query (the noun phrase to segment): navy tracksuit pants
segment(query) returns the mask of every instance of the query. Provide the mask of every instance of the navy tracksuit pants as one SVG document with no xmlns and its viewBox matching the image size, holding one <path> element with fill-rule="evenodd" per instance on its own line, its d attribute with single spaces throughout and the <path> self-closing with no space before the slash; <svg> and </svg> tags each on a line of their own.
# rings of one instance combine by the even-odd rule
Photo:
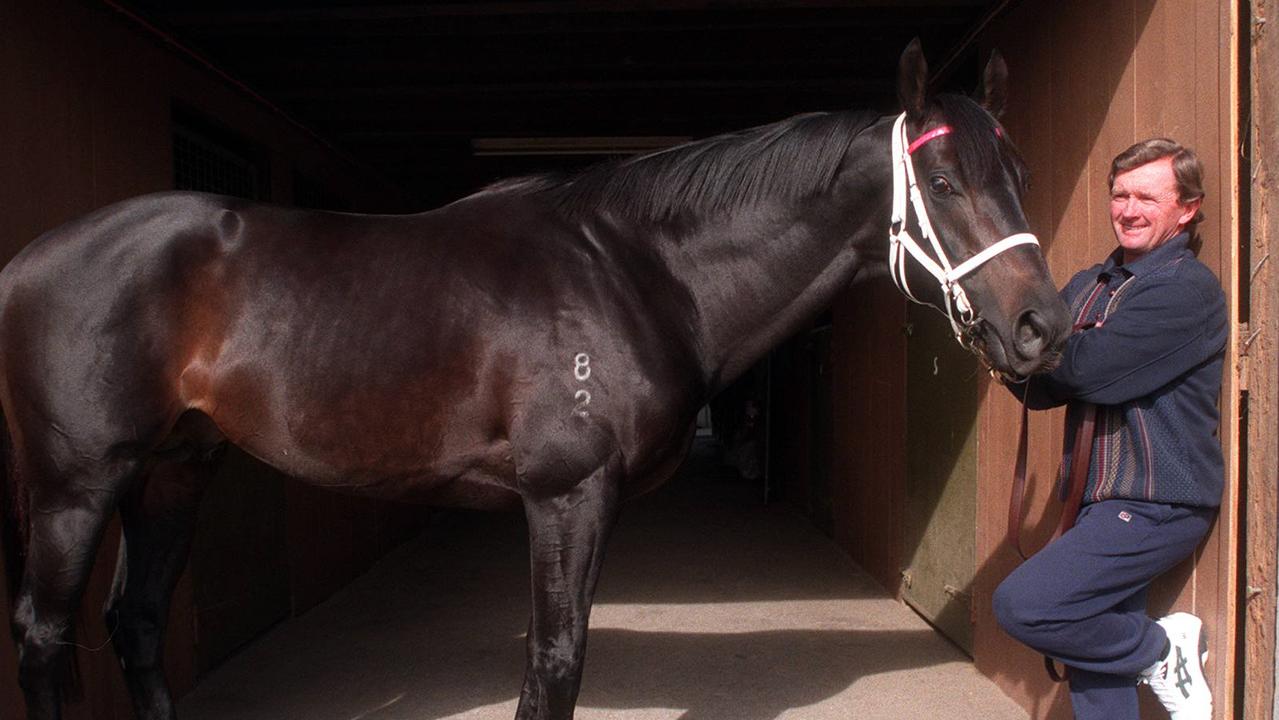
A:
<svg viewBox="0 0 1279 720">
<path fill-rule="evenodd" d="M 1076 720 L 1138 720 L 1136 676 L 1161 658 L 1167 639 L 1163 629 L 1145 614 L 1148 583 L 1192 554 L 1211 526 L 1216 509 L 1110 499 L 1082 507 L 1075 526 L 1017 568 L 998 586 L 992 601 L 998 624 L 1016 640 L 1070 667 L 1070 690 Z"/>
</svg>

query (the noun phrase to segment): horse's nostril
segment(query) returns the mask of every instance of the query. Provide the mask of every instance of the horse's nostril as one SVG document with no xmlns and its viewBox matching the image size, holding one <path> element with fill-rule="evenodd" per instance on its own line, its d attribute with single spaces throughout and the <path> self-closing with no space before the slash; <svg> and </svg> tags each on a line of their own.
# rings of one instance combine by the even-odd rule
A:
<svg viewBox="0 0 1279 720">
<path fill-rule="evenodd" d="M 1014 330 L 1015 346 L 1017 351 L 1023 358 L 1030 359 L 1038 356 L 1045 348 L 1047 337 L 1047 329 L 1040 315 L 1035 310 L 1028 310 L 1019 317 Z"/>
</svg>

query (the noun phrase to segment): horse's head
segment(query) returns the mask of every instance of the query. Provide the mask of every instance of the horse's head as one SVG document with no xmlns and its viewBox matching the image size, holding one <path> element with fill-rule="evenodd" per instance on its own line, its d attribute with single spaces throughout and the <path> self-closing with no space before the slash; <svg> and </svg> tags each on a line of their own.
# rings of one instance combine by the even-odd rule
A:
<svg viewBox="0 0 1279 720">
<path fill-rule="evenodd" d="M 890 246 L 890 269 L 898 286 L 914 301 L 934 306 L 949 317 L 958 340 L 978 354 L 991 369 L 1006 377 L 1022 377 L 1050 368 L 1070 328 L 1069 316 L 1054 287 L 1036 238 L 1030 234 L 1021 203 L 1028 173 L 1011 141 L 996 120 L 1005 105 L 1007 69 L 1001 57 L 995 53 L 987 66 L 975 100 L 956 95 L 927 96 L 927 67 L 917 39 L 904 51 L 899 68 L 898 94 L 904 110 L 893 132 L 894 198 Z"/>
</svg>

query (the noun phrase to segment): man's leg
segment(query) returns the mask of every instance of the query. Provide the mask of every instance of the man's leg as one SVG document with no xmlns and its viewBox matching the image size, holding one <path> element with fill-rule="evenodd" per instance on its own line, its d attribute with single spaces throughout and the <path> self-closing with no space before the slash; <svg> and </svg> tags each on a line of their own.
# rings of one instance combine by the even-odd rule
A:
<svg viewBox="0 0 1279 720">
<path fill-rule="evenodd" d="M 1168 642 L 1165 632 L 1145 614 L 1145 590 L 1151 580 L 1191 554 L 1208 529 L 1216 511 L 1148 503 L 1113 500 L 1085 506 L 1074 528 L 1011 573 L 994 594 L 994 609 L 1000 625 L 1017 640 L 1071 667 L 1073 673 L 1082 673 L 1072 686 L 1077 718 L 1135 718 L 1135 677 L 1161 657 Z M 1123 679 L 1111 682 L 1093 675 L 1116 676 Z"/>
<path fill-rule="evenodd" d="M 1071 701 L 1076 720 L 1136 720 L 1139 716 L 1139 709 L 1136 684 L 1132 677 L 1094 673 L 1082 670 L 1072 669 L 1069 677 Z"/>
<path fill-rule="evenodd" d="M 1073 711 L 1076 718 L 1086 719 L 1139 718 L 1139 711 L 1136 684 L 1132 676 L 1102 673 L 1072 667 L 1069 673 L 1069 684 Z M 1114 613 L 1136 613 L 1145 619 L 1147 592 L 1144 587 L 1114 609 Z"/>
</svg>

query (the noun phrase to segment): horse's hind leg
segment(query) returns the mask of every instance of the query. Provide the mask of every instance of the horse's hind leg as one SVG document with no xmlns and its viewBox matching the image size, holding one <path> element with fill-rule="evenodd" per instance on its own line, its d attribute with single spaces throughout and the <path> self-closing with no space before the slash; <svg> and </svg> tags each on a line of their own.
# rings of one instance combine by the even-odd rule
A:
<svg viewBox="0 0 1279 720">
<path fill-rule="evenodd" d="M 157 464 L 145 482 L 139 483 L 121 498 L 120 508 L 123 530 L 114 583 L 105 611 L 106 626 L 112 631 L 112 641 L 123 669 L 137 720 L 167 720 L 176 717 L 163 666 L 163 649 L 172 593 L 187 561 L 195 526 L 197 506 L 204 490 L 216 469 L 220 450 L 203 459 L 183 462 L 167 461 Z"/>
<path fill-rule="evenodd" d="M 517 720 L 567 720 L 573 716 L 583 668 L 589 614 L 607 539 L 618 515 L 619 492 L 616 468 L 611 464 L 598 470 L 569 493 L 547 498 L 526 497 L 524 503 L 529 526 L 533 606 L 527 640 L 528 659 L 524 684 L 516 716 Z"/>
<path fill-rule="evenodd" d="M 18 646 L 19 679 L 26 701 L 29 720 L 44 720 L 60 718 L 62 692 L 73 671 L 74 619 L 108 518 L 114 510 L 119 491 L 138 472 L 139 462 L 130 460 L 89 461 L 65 452 L 54 455 L 21 454 L 15 451 L 14 471 L 21 474 L 28 490 L 30 529 L 22 582 L 13 610 L 11 627 Z"/>
</svg>

